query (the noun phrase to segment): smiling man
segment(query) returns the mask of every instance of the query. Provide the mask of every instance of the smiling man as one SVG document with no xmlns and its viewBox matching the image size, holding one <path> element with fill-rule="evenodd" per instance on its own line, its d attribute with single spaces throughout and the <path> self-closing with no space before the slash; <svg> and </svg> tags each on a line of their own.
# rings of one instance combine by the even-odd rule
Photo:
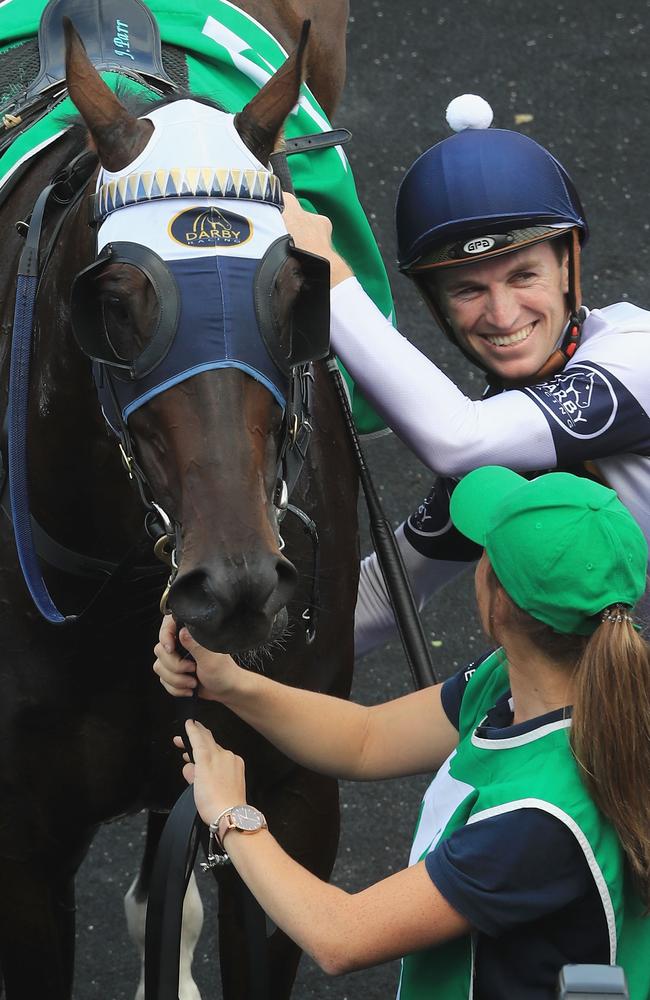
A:
<svg viewBox="0 0 650 1000">
<path fill-rule="evenodd" d="M 509 384 L 527 378 L 541 369 L 552 354 L 558 341 L 558 330 L 563 330 L 567 321 L 568 249 L 558 240 L 555 245 L 546 242 L 508 255 L 503 259 L 472 263 L 451 268 L 429 279 L 430 294 L 437 300 L 458 343 L 470 357 L 492 375 Z"/>
<path fill-rule="evenodd" d="M 431 492 L 396 532 L 419 604 L 476 558 L 479 550 L 460 537 L 449 520 L 449 499 L 459 477 L 479 466 L 497 464 L 531 475 L 551 469 L 568 470 L 596 478 L 615 489 L 650 538 L 650 313 L 624 302 L 589 311 L 582 306 L 580 291 L 580 250 L 589 232 L 580 200 L 568 173 L 548 151 L 521 133 L 489 128 L 493 114 L 483 99 L 466 95 L 450 104 L 446 117 L 456 133 L 424 152 L 406 172 L 398 193 L 396 215 L 399 267 L 414 281 L 440 327 L 472 363 L 484 371 L 488 384 L 482 400 L 472 401 L 430 361 L 391 326 L 362 291 L 348 266 L 331 246 L 328 220 L 305 213 L 290 199 L 285 219 L 298 245 L 330 257 L 332 278 L 332 343 L 335 350 L 371 402 L 400 437 L 437 476 Z M 395 622 L 375 555 L 363 562 L 357 609 L 356 646 L 359 655 L 391 636 Z"/>
</svg>

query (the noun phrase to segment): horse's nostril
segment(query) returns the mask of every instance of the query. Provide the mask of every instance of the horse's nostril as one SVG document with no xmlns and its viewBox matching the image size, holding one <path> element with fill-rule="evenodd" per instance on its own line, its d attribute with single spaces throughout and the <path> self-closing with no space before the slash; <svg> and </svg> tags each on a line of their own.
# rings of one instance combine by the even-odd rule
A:
<svg viewBox="0 0 650 1000">
<path fill-rule="evenodd" d="M 296 586 L 298 578 L 298 574 L 296 569 L 293 564 L 284 558 L 279 558 L 277 564 L 276 569 L 278 581 L 277 592 L 278 606 L 283 607 L 289 600 L 292 596 Z"/>
<path fill-rule="evenodd" d="M 292 597 L 298 578 L 297 571 L 290 561 L 281 556 L 266 553 L 237 562 L 225 561 L 216 566 L 197 568 L 179 575 L 170 592 L 169 605 L 176 618 L 191 626 L 199 625 L 211 633 L 213 643 L 227 633 L 230 641 L 239 644 L 255 632 L 255 642 L 264 642 L 276 616 Z"/>
</svg>

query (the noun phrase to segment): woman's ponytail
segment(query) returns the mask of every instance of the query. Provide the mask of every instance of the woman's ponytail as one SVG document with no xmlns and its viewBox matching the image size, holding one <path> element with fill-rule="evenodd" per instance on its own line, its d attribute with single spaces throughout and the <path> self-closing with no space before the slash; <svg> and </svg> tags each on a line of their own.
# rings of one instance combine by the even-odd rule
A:
<svg viewBox="0 0 650 1000">
<path fill-rule="evenodd" d="M 571 745 L 585 782 L 596 804 L 616 830 L 645 906 L 650 910 L 650 648 L 635 629 L 627 607 L 616 605 L 603 612 L 601 623 L 587 643 L 575 669 Z"/>
</svg>

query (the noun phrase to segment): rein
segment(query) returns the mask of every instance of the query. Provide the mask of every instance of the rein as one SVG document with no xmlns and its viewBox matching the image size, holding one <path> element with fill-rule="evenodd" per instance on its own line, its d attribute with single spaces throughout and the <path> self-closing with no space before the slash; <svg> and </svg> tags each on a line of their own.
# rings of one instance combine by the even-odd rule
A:
<svg viewBox="0 0 650 1000">
<path fill-rule="evenodd" d="M 29 382 L 35 301 L 42 272 L 39 266 L 39 252 L 46 209 L 51 199 L 66 207 L 64 218 L 82 194 L 96 166 L 95 154 L 82 153 L 42 191 L 34 206 L 18 268 L 9 379 L 8 420 L 9 491 L 17 552 L 23 575 L 35 605 L 43 617 L 52 624 L 69 624 L 80 616 L 63 616 L 53 603 L 43 578 L 34 543 L 29 503 L 27 464 L 27 419 L 29 400 Z"/>
</svg>

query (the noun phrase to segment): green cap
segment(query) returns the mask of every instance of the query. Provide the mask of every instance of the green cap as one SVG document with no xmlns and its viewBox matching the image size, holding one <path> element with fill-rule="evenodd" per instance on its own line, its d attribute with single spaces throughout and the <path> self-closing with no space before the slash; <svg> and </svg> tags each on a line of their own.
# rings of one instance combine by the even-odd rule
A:
<svg viewBox="0 0 650 1000">
<path fill-rule="evenodd" d="M 600 624 L 599 613 L 613 604 L 634 605 L 645 592 L 648 555 L 648 545 L 640 528 L 612 490 L 590 480 L 557 471 L 529 481 L 509 469 L 489 465 L 469 473 L 457 486 L 451 498 L 451 517 L 455 526 L 467 537 L 484 546 L 499 581 L 516 605 L 560 633 L 589 635 Z"/>
</svg>

